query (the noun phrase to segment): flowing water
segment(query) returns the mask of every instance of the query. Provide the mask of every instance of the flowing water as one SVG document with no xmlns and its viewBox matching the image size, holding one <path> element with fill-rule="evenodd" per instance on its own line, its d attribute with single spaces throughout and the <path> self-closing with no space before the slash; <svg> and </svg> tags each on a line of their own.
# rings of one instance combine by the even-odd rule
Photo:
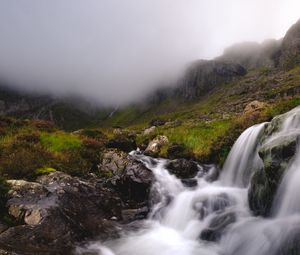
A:
<svg viewBox="0 0 300 255">
<path fill-rule="evenodd" d="M 196 177 L 198 185 L 193 188 L 185 187 L 179 179 L 169 173 L 166 167 L 167 159 L 153 159 L 133 151 L 131 155 L 142 162 L 153 171 L 156 180 L 152 188 L 153 193 L 158 194 L 160 199 L 152 206 L 151 214 L 139 230 L 124 234 L 120 239 L 107 242 L 103 244 L 95 242 L 84 248 L 77 249 L 79 254 L 124 255 L 255 255 L 279 255 L 283 244 L 287 243 L 291 237 L 300 232 L 300 150 L 292 160 L 278 189 L 273 208 L 273 216 L 268 219 L 252 216 L 248 204 L 248 187 L 253 170 L 257 170 L 263 165 L 258 155 L 259 139 L 266 125 L 264 123 L 247 129 L 238 139 L 232 149 L 227 159 L 219 179 L 210 183 L 209 173 L 215 170 L 213 166 L 206 174 Z M 300 108 L 298 107 L 287 115 L 280 129 L 264 143 L 270 142 L 275 138 L 291 133 L 300 135 Z"/>
</svg>

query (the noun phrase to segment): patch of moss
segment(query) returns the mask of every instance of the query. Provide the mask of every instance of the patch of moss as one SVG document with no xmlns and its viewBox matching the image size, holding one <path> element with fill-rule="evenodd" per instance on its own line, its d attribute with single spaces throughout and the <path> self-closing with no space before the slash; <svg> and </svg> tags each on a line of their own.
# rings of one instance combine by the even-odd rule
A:
<svg viewBox="0 0 300 255">
<path fill-rule="evenodd" d="M 54 172 L 56 172 L 56 169 L 49 167 L 45 167 L 47 166 L 36 169 L 35 173 L 38 175 L 47 174 Z"/>
<path fill-rule="evenodd" d="M 57 132 L 59 133 L 42 133 L 40 137 L 40 140 L 43 146 L 44 146 L 49 150 L 53 152 L 60 152 L 64 151 L 73 150 L 81 147 L 82 143 L 79 137 L 75 135 L 61 132 Z"/>
</svg>

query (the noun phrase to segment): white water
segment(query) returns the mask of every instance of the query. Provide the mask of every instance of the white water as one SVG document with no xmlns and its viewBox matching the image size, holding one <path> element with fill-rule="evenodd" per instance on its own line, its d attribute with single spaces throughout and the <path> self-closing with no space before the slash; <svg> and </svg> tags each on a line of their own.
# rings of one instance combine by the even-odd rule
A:
<svg viewBox="0 0 300 255">
<path fill-rule="evenodd" d="M 219 180 L 212 182 L 206 181 L 206 176 L 198 177 L 198 187 L 194 188 L 184 187 L 180 180 L 170 174 L 165 167 L 167 160 L 159 159 L 154 159 L 132 152 L 132 156 L 141 161 L 154 173 L 156 181 L 152 188 L 159 194 L 159 200 L 153 207 L 149 217 L 142 228 L 138 231 L 124 234 L 120 239 L 110 241 L 104 244 L 98 243 L 92 243 L 87 247 L 78 249 L 78 254 L 123 255 L 278 255 L 282 245 L 293 235 L 300 232 L 300 151 L 291 162 L 286 174 L 278 190 L 273 207 L 274 217 L 267 219 L 253 217 L 249 209 L 247 195 L 250 178 L 252 173 L 250 169 L 257 169 L 262 165 L 257 153 L 258 145 L 258 139 L 266 123 L 248 128 L 240 137 L 232 148 Z M 289 133 L 300 134 L 300 107 L 287 114 L 281 129 L 266 142 Z M 204 241 L 200 234 L 219 218 L 219 227 L 229 218 L 233 219 L 226 224 L 215 242 Z"/>
<path fill-rule="evenodd" d="M 220 179 L 224 185 L 231 186 L 246 187 L 249 183 L 250 178 L 252 169 L 259 169 L 262 165 L 262 161 L 259 157 L 257 152 L 258 144 L 258 140 L 259 136 L 264 129 L 265 123 L 261 123 L 263 124 L 256 125 L 249 128 L 238 138 L 229 154 L 227 159 L 224 165 L 222 173 Z"/>
</svg>

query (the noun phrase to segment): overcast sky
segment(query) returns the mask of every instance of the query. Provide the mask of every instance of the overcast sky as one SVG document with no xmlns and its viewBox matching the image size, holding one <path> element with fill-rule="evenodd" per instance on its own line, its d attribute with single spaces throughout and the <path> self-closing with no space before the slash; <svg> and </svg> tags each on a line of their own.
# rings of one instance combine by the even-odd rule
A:
<svg viewBox="0 0 300 255">
<path fill-rule="evenodd" d="M 15 86 L 29 90 L 53 93 L 59 95 L 78 94 L 103 103 L 121 104 L 140 97 L 165 80 L 175 77 L 189 61 L 201 58 L 212 58 L 222 53 L 225 47 L 237 42 L 248 41 L 262 41 L 269 38 L 282 38 L 288 28 L 300 18 L 300 0 L 0 0 L 0 78 L 10 81 Z"/>
</svg>

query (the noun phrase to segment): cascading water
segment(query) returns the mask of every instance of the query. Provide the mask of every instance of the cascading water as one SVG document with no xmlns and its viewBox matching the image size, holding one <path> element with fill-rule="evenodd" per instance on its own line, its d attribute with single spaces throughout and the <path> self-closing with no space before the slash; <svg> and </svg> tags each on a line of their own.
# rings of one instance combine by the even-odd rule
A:
<svg viewBox="0 0 300 255">
<path fill-rule="evenodd" d="M 266 124 L 264 123 L 247 129 L 240 137 L 232 148 L 219 180 L 210 183 L 205 175 L 197 178 L 198 186 L 193 188 L 185 187 L 179 179 L 169 173 L 165 166 L 167 161 L 163 159 L 153 159 L 135 152 L 131 153 L 132 156 L 141 161 L 154 173 L 156 180 L 152 188 L 159 194 L 159 200 L 153 207 L 149 217 L 139 231 L 124 234 L 119 240 L 112 240 L 102 244 L 95 242 L 84 248 L 78 248 L 78 254 L 125 255 L 254 255 L 276 255 L 280 253 L 282 243 L 286 243 L 291 236 L 300 231 L 300 184 L 300 150 L 291 163 L 283 180 L 279 187 L 273 207 L 274 216 L 268 219 L 253 217 L 249 209 L 247 195 L 250 178 L 252 173 L 251 169 L 258 170 L 262 163 L 258 156 L 259 137 Z M 298 107 L 286 117 L 282 126 L 266 143 L 278 136 L 288 133 L 300 134 L 300 108 Z"/>
<path fill-rule="evenodd" d="M 252 169 L 258 169 L 262 166 L 262 162 L 258 155 L 257 151 L 258 145 L 258 140 L 259 136 L 263 130 L 265 123 L 261 123 L 263 124 L 256 125 L 249 128 L 240 136 L 234 145 L 228 156 L 223 168 L 220 179 L 224 185 L 231 186 L 246 187 L 249 183 Z"/>
</svg>

